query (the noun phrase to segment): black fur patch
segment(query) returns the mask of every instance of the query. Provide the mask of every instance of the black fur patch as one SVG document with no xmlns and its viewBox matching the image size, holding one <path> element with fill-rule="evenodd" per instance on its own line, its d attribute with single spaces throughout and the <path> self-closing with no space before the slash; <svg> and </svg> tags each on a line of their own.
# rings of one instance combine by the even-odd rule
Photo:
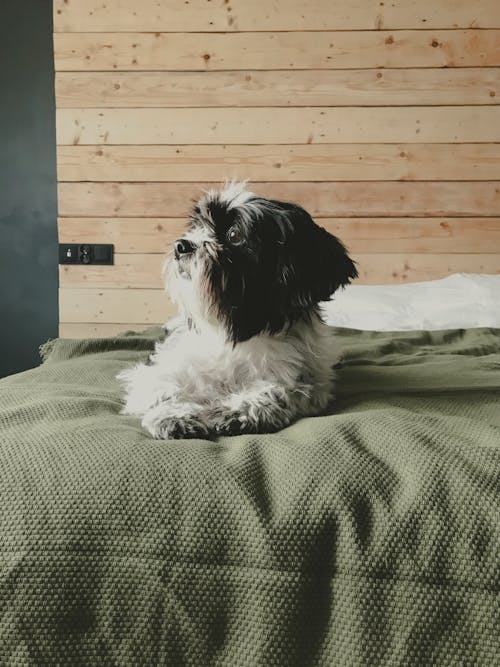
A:
<svg viewBox="0 0 500 667">
<path fill-rule="evenodd" d="M 217 317 L 226 327 L 229 339 L 236 344 L 264 331 L 275 333 L 301 319 L 307 320 L 318 311 L 318 303 L 329 299 L 338 288 L 346 285 L 357 276 L 357 271 L 344 246 L 338 239 L 316 224 L 305 210 L 297 205 L 253 197 L 244 204 L 229 210 L 226 204 L 216 199 L 207 203 L 211 223 L 201 220 L 201 224 L 210 224 L 220 247 L 216 259 L 207 262 L 206 269 L 212 305 Z M 194 224 L 200 224 L 200 214 L 193 211 Z M 237 243 L 231 243 L 230 233 L 234 228 Z"/>
</svg>

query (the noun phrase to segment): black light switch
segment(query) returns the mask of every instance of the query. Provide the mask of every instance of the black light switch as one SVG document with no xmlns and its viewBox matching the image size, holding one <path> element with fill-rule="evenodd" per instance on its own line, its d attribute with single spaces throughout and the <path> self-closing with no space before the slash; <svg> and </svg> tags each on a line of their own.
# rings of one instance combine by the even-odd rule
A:
<svg viewBox="0 0 500 667">
<path fill-rule="evenodd" d="M 111 244 L 59 244 L 59 264 L 89 264 L 112 265 L 114 254 L 114 246 Z"/>
<path fill-rule="evenodd" d="M 59 264 L 72 264 L 79 263 L 78 244 L 59 244 Z"/>
</svg>

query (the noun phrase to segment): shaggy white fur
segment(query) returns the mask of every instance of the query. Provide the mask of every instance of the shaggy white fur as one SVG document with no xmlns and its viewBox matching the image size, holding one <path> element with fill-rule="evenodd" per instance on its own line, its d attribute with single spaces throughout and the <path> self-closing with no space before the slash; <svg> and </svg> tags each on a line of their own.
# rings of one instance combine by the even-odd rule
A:
<svg viewBox="0 0 500 667">
<path fill-rule="evenodd" d="M 121 373 L 119 377 L 125 383 L 126 404 L 123 412 L 142 419 L 142 425 L 156 438 L 182 437 L 229 433 L 245 431 L 252 423 L 257 431 L 262 424 L 268 430 L 276 430 L 284 427 L 297 418 L 318 414 L 324 410 L 334 396 L 334 377 L 332 366 L 339 359 L 331 329 L 317 317 L 310 325 L 302 322 L 293 325 L 288 331 L 273 335 L 263 333 L 236 345 L 229 344 L 223 332 L 207 324 L 198 330 L 188 329 L 185 323 L 176 322 L 165 340 L 157 345 L 150 365 L 140 364 Z"/>
<path fill-rule="evenodd" d="M 323 323 L 317 307 L 317 285 L 305 287 L 306 278 L 297 278 L 301 271 L 306 277 L 316 269 L 300 269 L 301 256 L 306 254 L 304 240 L 315 240 L 318 256 L 328 243 L 347 267 L 334 285 L 329 274 L 324 298 L 356 273 L 342 245 L 313 222 L 303 209 L 260 198 L 248 191 L 243 183 L 231 183 L 221 191 L 210 191 L 199 201 L 192 214 L 190 227 L 176 246 L 175 256 L 167 259 L 164 272 L 167 288 L 180 310 L 181 316 L 167 325 L 168 335 L 156 348 L 148 362 L 125 370 L 118 376 L 125 386 L 125 406 L 122 413 L 139 417 L 144 428 L 156 438 L 210 437 L 245 432 L 275 431 L 302 417 L 316 415 L 324 411 L 334 394 L 334 375 L 332 367 L 339 358 L 330 328 Z M 281 287 L 279 299 L 266 299 L 262 290 L 272 283 L 274 274 Z M 289 253 L 279 266 L 261 259 L 265 252 L 283 253 Z M 326 273 L 332 272 L 320 257 L 311 256 L 308 261 L 324 263 Z M 270 311 L 266 317 L 261 312 L 261 300 Z M 254 314 L 261 324 L 253 328 Z M 301 238 L 296 234 L 301 224 L 303 229 Z"/>
</svg>

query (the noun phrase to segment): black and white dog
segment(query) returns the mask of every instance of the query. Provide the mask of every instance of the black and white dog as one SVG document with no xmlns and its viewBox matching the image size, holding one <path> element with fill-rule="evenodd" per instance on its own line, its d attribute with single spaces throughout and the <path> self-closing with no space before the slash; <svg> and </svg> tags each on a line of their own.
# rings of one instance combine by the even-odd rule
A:
<svg viewBox="0 0 500 667">
<path fill-rule="evenodd" d="M 337 360 L 336 346 L 330 329 L 322 321 L 319 304 L 357 276 L 356 268 L 341 242 L 315 223 L 307 212 L 299 206 L 266 199 L 247 190 L 245 183 L 232 182 L 219 191 L 208 191 L 193 208 L 185 235 L 174 243 L 174 256 L 166 259 L 165 274 L 169 292 L 182 314 L 164 341 L 158 344 L 148 364 L 140 364 L 122 372 L 119 377 L 124 383 L 126 392 L 124 414 L 140 417 L 144 428 L 156 438 L 189 438 L 276 431 L 302 417 L 318 415 L 326 409 L 334 394 L 334 374 L 332 367 Z"/>
</svg>

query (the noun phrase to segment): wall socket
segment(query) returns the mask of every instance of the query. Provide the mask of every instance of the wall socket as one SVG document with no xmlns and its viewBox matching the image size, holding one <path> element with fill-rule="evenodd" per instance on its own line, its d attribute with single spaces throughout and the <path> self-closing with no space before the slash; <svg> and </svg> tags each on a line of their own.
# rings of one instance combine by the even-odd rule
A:
<svg viewBox="0 0 500 667">
<path fill-rule="evenodd" d="M 114 256 L 114 248 L 113 244 L 59 244 L 59 264 L 81 264 L 85 265 L 89 264 L 112 265 Z"/>
</svg>

